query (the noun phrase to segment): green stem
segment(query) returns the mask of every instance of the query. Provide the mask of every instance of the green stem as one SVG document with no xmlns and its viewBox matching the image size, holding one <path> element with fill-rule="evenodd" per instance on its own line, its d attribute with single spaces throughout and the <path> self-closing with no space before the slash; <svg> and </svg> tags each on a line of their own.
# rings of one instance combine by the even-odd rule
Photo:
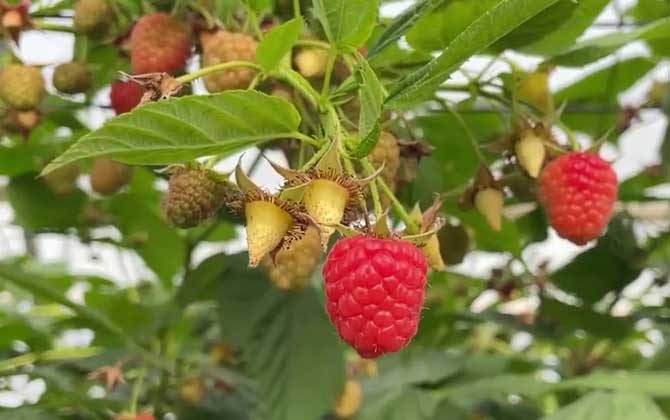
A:
<svg viewBox="0 0 670 420">
<path fill-rule="evenodd" d="M 320 95 L 304 77 L 297 72 L 287 67 L 284 67 L 279 69 L 275 75 L 277 78 L 287 83 L 296 90 L 316 108 L 318 108 L 319 104 Z"/>
<path fill-rule="evenodd" d="M 310 169 L 313 166 L 318 162 L 328 149 L 328 145 L 324 144 L 301 168 L 300 170 L 303 171 Z"/>
<path fill-rule="evenodd" d="M 208 75 L 214 73 L 220 72 L 239 67 L 245 67 L 257 70 L 261 70 L 260 66 L 252 62 L 239 60 L 236 60 L 220 64 L 205 67 L 194 72 L 186 74 L 176 78 L 176 81 L 182 84 L 189 83 L 194 80 Z"/>
<path fill-rule="evenodd" d="M 41 352 L 34 352 L 28 353 L 8 359 L 0 361 L 0 373 L 2 373 L 14 371 L 22 367 L 40 362 L 57 362 L 83 359 L 95 356 L 101 353 L 103 349 L 99 347 L 75 347 L 69 348 L 54 349 Z"/>
<path fill-rule="evenodd" d="M 323 86 L 321 94 L 321 101 L 324 105 L 328 100 L 330 89 L 330 85 L 335 61 L 337 57 L 337 53 L 335 49 L 331 48 L 329 51 L 326 70 L 324 78 Z"/>
<path fill-rule="evenodd" d="M 318 148 L 322 146 L 323 142 L 303 134 L 299 132 L 295 132 L 290 135 L 290 136 L 297 139 L 314 146 Z"/>
<path fill-rule="evenodd" d="M 414 220 L 410 216 L 404 207 L 399 201 L 389 186 L 383 179 L 379 178 L 375 180 L 381 188 L 384 193 L 391 201 L 395 211 L 398 216 L 405 224 L 409 233 L 417 233 L 421 230 Z M 375 169 L 366 157 L 360 161 L 366 172 L 374 173 Z"/>
<path fill-rule="evenodd" d="M 293 6 L 294 16 L 296 19 L 301 17 L 302 16 L 301 13 L 300 0 L 293 0 Z"/>
<path fill-rule="evenodd" d="M 453 115 L 464 130 L 480 162 L 484 162 L 485 160 L 480 148 L 479 144 L 476 139 L 474 135 L 465 121 L 459 113 L 455 110 L 451 104 L 444 102 L 445 105 L 448 111 Z"/>
<path fill-rule="evenodd" d="M 260 27 L 258 22 L 258 18 L 254 10 L 250 7 L 248 7 L 247 10 L 248 19 L 256 35 L 259 40 L 262 40 L 263 36 L 263 34 Z"/>
<path fill-rule="evenodd" d="M 143 386 L 146 373 L 146 368 L 142 367 L 139 371 L 136 379 L 133 385 L 129 408 L 131 415 L 136 415 L 137 413 L 138 404 L 141 392 Z"/>
<path fill-rule="evenodd" d="M 69 32 L 74 33 L 75 29 L 71 26 L 59 24 L 48 22 L 42 19 L 34 19 L 32 22 L 34 27 L 39 30 L 43 30 L 63 32 Z"/>
</svg>

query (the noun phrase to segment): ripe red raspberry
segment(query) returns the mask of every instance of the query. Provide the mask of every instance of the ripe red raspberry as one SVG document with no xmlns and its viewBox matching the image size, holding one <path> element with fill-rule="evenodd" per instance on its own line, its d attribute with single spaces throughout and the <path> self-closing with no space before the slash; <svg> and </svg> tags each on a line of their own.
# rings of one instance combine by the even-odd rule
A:
<svg viewBox="0 0 670 420">
<path fill-rule="evenodd" d="M 156 420 L 154 416 L 149 414 L 137 414 L 135 415 L 122 415 L 114 418 L 114 420 Z"/>
<path fill-rule="evenodd" d="M 415 245 L 406 241 L 390 239 L 381 239 L 364 235 L 359 235 L 338 241 L 328 256 L 323 272 L 326 286 L 327 308 L 330 318 L 342 339 L 354 347 L 363 358 L 374 358 L 384 354 L 398 351 L 409 343 L 417 331 L 421 311 L 424 300 L 424 291 L 428 267 L 425 257 Z"/>
<path fill-rule="evenodd" d="M 133 73 L 138 74 L 157 72 L 172 73 L 183 68 L 191 53 L 191 46 L 189 33 L 183 24 L 166 13 L 153 13 L 140 18 L 135 25 L 131 34 L 131 61 Z"/>
<path fill-rule="evenodd" d="M 144 92 L 142 88 L 136 83 L 132 81 L 115 81 L 111 86 L 110 98 L 112 107 L 118 115 L 131 111 L 136 106 L 140 103 Z"/>
<path fill-rule="evenodd" d="M 562 156 L 548 164 L 540 175 L 540 199 L 548 213 L 551 224 L 561 237 L 568 239 L 578 245 L 582 245 L 600 236 L 608 224 L 617 195 L 617 177 L 610 164 L 595 154 L 586 152 L 573 152 Z"/>
</svg>

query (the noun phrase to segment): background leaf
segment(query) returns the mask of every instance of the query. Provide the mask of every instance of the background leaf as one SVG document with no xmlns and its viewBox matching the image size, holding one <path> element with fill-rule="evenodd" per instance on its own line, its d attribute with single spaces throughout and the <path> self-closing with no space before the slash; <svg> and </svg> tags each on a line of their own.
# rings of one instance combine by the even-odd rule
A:
<svg viewBox="0 0 670 420">
<path fill-rule="evenodd" d="M 266 72 L 270 72 L 280 63 L 281 59 L 289 53 L 291 49 L 302 33 L 304 26 L 304 21 L 301 19 L 293 19 L 273 28 L 266 34 L 257 47 L 257 61 Z"/>
<path fill-rule="evenodd" d="M 344 45 L 359 47 L 366 41 L 372 32 L 377 19 L 377 15 L 379 7 L 379 0 L 314 0 L 313 5 L 314 9 L 314 13 L 323 27 L 325 33 L 328 38 L 333 44 Z"/>
<path fill-rule="evenodd" d="M 387 104 L 392 107 L 419 98 L 424 98 L 446 80 L 455 69 L 469 57 L 481 51 L 529 19 L 556 2 L 558 0 L 537 0 L 533 1 L 521 0 L 501 0 L 484 12 L 475 20 L 446 47 L 438 57 L 420 69 L 403 78 L 388 95 Z"/>
</svg>

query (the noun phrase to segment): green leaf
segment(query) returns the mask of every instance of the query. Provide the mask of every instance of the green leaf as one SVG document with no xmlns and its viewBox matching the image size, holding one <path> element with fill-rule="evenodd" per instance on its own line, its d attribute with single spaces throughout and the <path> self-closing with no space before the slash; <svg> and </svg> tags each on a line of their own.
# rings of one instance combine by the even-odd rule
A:
<svg viewBox="0 0 670 420">
<path fill-rule="evenodd" d="M 552 336 L 561 335 L 572 335 L 576 329 L 580 329 L 598 337 L 616 339 L 620 339 L 630 334 L 633 328 L 633 324 L 629 319 L 614 317 L 610 315 L 596 312 L 586 307 L 568 305 L 552 299 L 547 298 L 543 298 L 541 304 L 538 318 L 541 322 L 545 322 L 556 327 L 555 329 L 550 329 Z"/>
<path fill-rule="evenodd" d="M 448 398 L 452 401 L 458 401 L 458 406 L 464 406 L 478 401 L 484 399 L 502 395 L 517 394 L 532 397 L 536 397 L 552 390 L 553 384 L 539 381 L 534 375 L 522 374 L 507 374 L 482 379 L 445 386 L 439 393 L 443 396 Z"/>
<path fill-rule="evenodd" d="M 639 393 L 625 393 L 621 392 L 613 393 L 609 393 L 600 391 L 591 393 L 564 408 L 552 415 L 546 416 L 541 420 L 636 420 L 640 419 L 651 420 L 667 420 L 667 417 L 663 414 L 650 397 Z"/>
<path fill-rule="evenodd" d="M 112 119 L 99 129 L 83 137 L 65 152 L 45 167 L 44 174 L 66 164 L 81 159 L 107 156 L 126 163 L 141 164 L 165 164 L 178 163 L 206 155 L 229 155 L 249 147 L 277 138 L 289 138 L 297 131 L 300 121 L 300 116 L 293 106 L 284 99 L 263 94 L 256 91 L 230 91 L 219 94 L 202 96 L 189 96 L 145 104 L 128 113 Z"/>
<path fill-rule="evenodd" d="M 273 0 L 243 0 L 244 3 L 252 10 L 259 14 L 266 12 L 270 12 L 273 10 L 274 2 Z"/>
<path fill-rule="evenodd" d="M 39 153 L 41 149 L 29 143 L 22 143 L 12 146 L 0 145 L 0 174 L 8 176 L 13 176 L 28 172 L 33 172 L 38 170 L 38 163 L 35 158 L 35 155 Z"/>
<path fill-rule="evenodd" d="M 657 62 L 643 57 L 638 57 L 614 63 L 610 66 L 587 75 L 574 83 L 559 90 L 554 96 L 556 103 L 561 103 L 565 101 L 572 103 L 594 103 L 595 105 L 610 104 L 617 104 L 617 98 L 618 94 L 626 90 L 632 86 L 656 66 Z"/>
<path fill-rule="evenodd" d="M 501 0 L 476 19 L 443 50 L 442 54 L 420 69 L 401 79 L 390 93 L 386 104 L 391 107 L 425 98 L 430 95 L 466 60 L 473 55 L 483 50 L 527 20 L 553 4 L 559 0 Z"/>
<path fill-rule="evenodd" d="M 304 27 L 304 23 L 302 19 L 292 19 L 280 25 L 275 27 L 264 36 L 257 48 L 257 59 L 260 66 L 267 72 L 272 71 L 289 52 L 302 33 Z"/>
<path fill-rule="evenodd" d="M 216 291 L 218 287 L 218 281 L 225 271 L 227 267 L 227 262 L 225 254 L 217 254 L 199 263 L 197 268 L 189 272 L 185 277 L 176 295 L 176 301 L 183 307 L 193 302 L 204 300 L 216 299 Z"/>
<path fill-rule="evenodd" d="M 416 49 L 426 51 L 442 50 L 447 46 L 474 21 L 497 3 L 498 0 L 484 0 L 475 2 L 468 0 L 452 0 L 441 7 L 426 15 L 417 21 L 415 25 L 408 31 L 406 37 L 409 44 Z"/>
<path fill-rule="evenodd" d="M 666 371 L 645 372 L 639 371 L 623 371 L 619 372 L 597 372 L 587 376 L 570 379 L 557 385 L 561 388 L 581 387 L 612 390 L 626 392 L 637 392 L 646 394 L 656 397 L 670 397 L 670 372 Z"/>
<path fill-rule="evenodd" d="M 340 341 L 327 318 L 322 304 L 314 289 L 308 288 L 301 291 L 289 293 L 283 293 L 272 290 L 270 297 L 255 326 L 253 338 L 249 344 L 248 357 L 251 375 L 257 378 L 261 395 L 260 418 L 267 420 L 313 420 L 327 411 L 341 390 L 344 382 L 344 360 Z"/>
<path fill-rule="evenodd" d="M 346 45 L 354 47 L 360 47 L 369 37 L 376 23 L 379 6 L 379 0 L 313 0 L 313 7 L 314 14 L 321 24 L 327 37 L 333 44 L 340 45 Z"/>
<path fill-rule="evenodd" d="M 379 374 L 371 378 L 366 382 L 366 386 L 377 388 L 395 387 L 404 385 L 421 383 L 428 384 L 438 382 L 453 376 L 460 371 L 466 361 L 462 355 L 448 353 L 431 349 L 412 351 L 406 351 L 391 355 L 380 360 L 378 367 Z"/>
<path fill-rule="evenodd" d="M 425 420 L 432 419 L 438 407 L 441 406 L 439 399 L 434 395 L 429 392 L 415 389 L 405 389 L 401 392 L 377 392 L 370 395 L 365 394 L 363 407 L 360 414 L 356 416 L 356 420 L 378 420 L 382 419 L 387 420 Z M 446 419 L 442 416 L 437 418 Z M 447 419 L 452 420 L 451 416 Z"/>
<path fill-rule="evenodd" d="M 635 265 L 635 238 L 630 227 L 622 225 L 621 219 L 615 219 L 610 222 L 610 226 L 606 235 L 599 240 L 596 246 L 579 255 L 572 261 L 550 275 L 552 282 L 563 290 L 576 295 L 586 303 L 595 303 L 611 291 L 619 291 L 639 276 L 640 268 Z"/>
<path fill-rule="evenodd" d="M 219 280 L 220 287 L 218 297 L 221 314 L 221 327 L 224 341 L 239 346 L 248 365 L 251 376 L 257 381 L 259 393 L 259 411 L 255 417 L 265 420 L 314 420 L 326 412 L 341 390 L 345 371 L 342 345 L 327 317 L 320 297 L 314 289 L 308 288 L 300 291 L 284 292 L 276 289 L 261 271 L 246 269 L 248 260 L 245 253 L 229 257 L 228 268 Z"/>
<path fill-rule="evenodd" d="M 544 37 L 522 48 L 523 51 L 532 54 L 553 55 L 573 45 L 579 37 L 595 20 L 609 2 L 609 0 L 580 0 L 576 2 L 567 0 L 563 3 L 577 3 L 570 17 L 561 24 L 556 30 Z"/>
<path fill-rule="evenodd" d="M 56 195 L 46 184 L 43 178 L 38 178 L 38 174 L 34 172 L 29 172 L 17 177 L 12 178 L 7 188 L 7 198 L 14 211 L 15 222 L 29 231 L 37 232 L 44 231 L 63 231 L 79 225 L 79 216 L 82 208 L 87 201 L 87 196 L 80 190 L 76 190 L 70 194 L 64 196 Z"/>
<path fill-rule="evenodd" d="M 432 157 L 438 161 L 438 172 L 431 177 L 438 175 L 443 181 L 443 187 L 442 191 L 463 185 L 469 181 L 477 169 L 479 162 L 477 153 L 468 137 L 468 133 L 463 126 L 452 113 L 436 113 L 417 118 L 417 122 L 423 131 L 425 140 L 435 147 Z M 469 113 L 463 112 L 461 116 L 469 130 L 478 142 L 483 143 L 492 140 L 506 131 L 504 122 L 496 112 L 480 113 Z M 419 178 L 420 183 L 423 178 Z"/>
<path fill-rule="evenodd" d="M 639 40 L 652 40 L 664 38 L 670 38 L 670 16 L 653 22 L 629 32 L 617 32 L 594 38 L 589 39 L 578 43 L 566 51 L 550 59 L 548 62 L 559 65 L 580 67 L 602 58 L 630 43 Z"/>
<path fill-rule="evenodd" d="M 351 156 L 356 159 L 360 159 L 368 155 L 374 148 L 379 140 L 381 129 L 381 119 L 383 107 L 384 95 L 383 88 L 374 71 L 363 57 L 358 54 L 359 63 L 358 66 L 358 74 L 360 78 L 361 85 L 359 94 L 361 109 L 359 121 L 359 134 L 361 141 L 352 152 Z"/>
<path fill-rule="evenodd" d="M 172 284 L 172 278 L 183 265 L 186 257 L 186 247 L 175 230 L 149 208 L 141 195 L 128 193 L 115 196 L 111 201 L 110 211 L 115 217 L 115 222 L 124 235 L 124 239 L 131 244 L 137 243 L 134 248 L 146 263 L 156 274 L 169 289 Z"/>
<path fill-rule="evenodd" d="M 551 56 L 573 45 L 577 39 L 595 20 L 610 1 L 606 0 L 560 0 L 497 42 L 493 47 L 496 51 L 502 51 L 509 48 L 515 48 L 525 52 L 546 56 Z"/>
<path fill-rule="evenodd" d="M 393 20 L 386 29 L 369 49 L 367 57 L 370 61 L 372 59 L 389 46 L 393 44 L 410 30 L 419 19 L 439 7 L 448 2 L 450 0 L 422 0 L 407 9 Z"/>
</svg>

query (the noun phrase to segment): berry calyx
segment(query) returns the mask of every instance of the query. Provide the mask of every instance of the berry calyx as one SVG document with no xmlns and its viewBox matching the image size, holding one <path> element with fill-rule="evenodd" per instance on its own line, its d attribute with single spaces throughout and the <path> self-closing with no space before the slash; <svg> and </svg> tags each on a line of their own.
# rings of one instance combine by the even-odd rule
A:
<svg viewBox="0 0 670 420">
<path fill-rule="evenodd" d="M 285 249 L 280 250 L 273 259 L 268 256 L 263 261 L 263 265 L 267 268 L 269 278 L 276 287 L 283 290 L 292 290 L 304 288 L 308 285 L 312 274 L 318 265 L 322 254 L 319 232 L 315 226 L 309 226 L 304 235 L 299 239 L 294 241 Z"/>
<path fill-rule="evenodd" d="M 293 218 L 290 213 L 271 201 L 266 201 L 261 199 L 246 203 L 245 209 L 247 240 L 249 252 L 249 267 L 256 267 L 260 262 L 264 256 L 279 247 L 285 237 L 293 224 Z"/>
<path fill-rule="evenodd" d="M 82 93 L 90 89 L 93 83 L 93 78 L 91 73 L 86 64 L 79 62 L 71 62 L 69 63 L 61 64 L 55 68 L 53 76 L 53 84 L 55 88 L 61 92 L 69 94 Z"/>
<path fill-rule="evenodd" d="M 161 12 L 143 16 L 138 20 L 133 29 L 130 37 L 131 51 L 131 66 L 134 74 L 140 74 L 158 72 L 173 73 L 183 68 L 191 54 L 191 45 L 189 33 L 184 25 L 178 20 L 166 13 Z"/>
<path fill-rule="evenodd" d="M 125 164 L 106 158 L 98 158 L 93 161 L 90 176 L 91 189 L 99 194 L 104 195 L 110 195 L 115 193 L 129 183 L 133 175 L 133 168 Z"/>
<path fill-rule="evenodd" d="M 515 153 L 519 163 L 532 178 L 537 178 L 542 168 L 546 155 L 546 150 L 542 138 L 535 133 L 531 128 L 521 133 L 519 140 L 515 143 Z"/>
<path fill-rule="evenodd" d="M 256 62 L 256 54 L 257 42 L 251 35 L 220 30 L 215 32 L 203 32 L 200 37 L 202 48 L 202 66 L 206 67 L 238 60 Z M 205 86 L 209 92 L 217 92 L 234 89 L 246 89 L 250 84 L 256 73 L 255 69 L 247 68 L 236 68 L 208 75 L 204 78 Z"/>
<path fill-rule="evenodd" d="M 196 226 L 215 214 L 223 204 L 223 185 L 214 179 L 214 174 L 205 169 L 179 168 L 171 175 L 167 194 L 163 197 L 162 206 L 170 223 L 181 228 L 190 228 Z"/>
<path fill-rule="evenodd" d="M 41 101 L 46 93 L 44 83 L 40 69 L 35 67 L 17 64 L 11 64 L 0 69 L 0 97 L 6 104 L 15 109 L 24 111 L 35 108 Z"/>
<path fill-rule="evenodd" d="M 424 300 L 424 292 L 428 267 L 426 258 L 415 245 L 407 241 L 392 239 L 382 239 L 366 235 L 360 235 L 339 240 L 329 254 L 323 270 L 326 289 L 326 307 L 330 318 L 341 338 L 350 345 L 364 358 L 372 358 L 398 351 L 409 343 L 416 333 Z"/>
<path fill-rule="evenodd" d="M 617 176 L 610 164 L 594 153 L 584 152 L 571 152 L 552 161 L 543 170 L 539 180 L 540 188 L 540 199 L 548 214 L 551 225 L 561 237 L 569 240 L 578 245 L 583 245 L 601 235 L 609 222 L 617 196 Z"/>
<path fill-rule="evenodd" d="M 363 390 L 360 382 L 353 380 L 347 380 L 340 395 L 333 406 L 332 411 L 336 418 L 341 419 L 348 419 L 356 415 L 360 408 L 363 397 Z"/>
<path fill-rule="evenodd" d="M 323 249 L 327 248 L 329 238 L 336 230 L 335 226 L 342 221 L 350 196 L 348 189 L 336 182 L 329 179 L 324 178 L 314 180 L 307 186 L 303 200 L 308 214 L 314 218 L 316 222 L 320 224 L 321 234 L 321 242 Z"/>
<path fill-rule="evenodd" d="M 482 214 L 489 225 L 494 231 L 500 231 L 502 227 L 502 214 L 504 199 L 503 192 L 497 189 L 488 187 L 477 192 L 474 197 L 474 204 L 478 211 Z"/>
<path fill-rule="evenodd" d="M 324 49 L 314 48 L 306 48 L 301 50 L 296 54 L 294 59 L 296 67 L 299 73 L 305 77 L 317 77 L 325 75 L 329 55 L 328 51 Z"/>
<path fill-rule="evenodd" d="M 144 92 L 141 86 L 132 80 L 126 81 L 116 81 L 112 83 L 110 95 L 111 105 L 117 115 L 129 112 L 139 104 L 144 94 Z"/>
</svg>

